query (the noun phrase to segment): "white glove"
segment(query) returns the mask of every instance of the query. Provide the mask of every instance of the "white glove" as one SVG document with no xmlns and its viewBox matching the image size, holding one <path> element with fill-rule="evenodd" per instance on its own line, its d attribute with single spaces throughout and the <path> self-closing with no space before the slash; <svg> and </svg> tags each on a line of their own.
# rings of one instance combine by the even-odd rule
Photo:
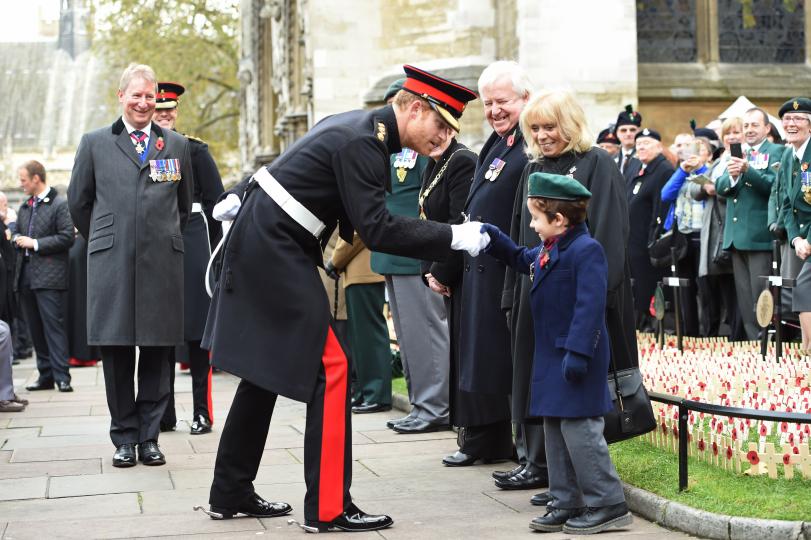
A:
<svg viewBox="0 0 811 540">
<path fill-rule="evenodd" d="M 212 217 L 219 221 L 230 221 L 235 218 L 241 205 L 241 199 L 235 194 L 231 193 L 224 199 L 215 205 L 212 212 Z"/>
<path fill-rule="evenodd" d="M 481 222 L 473 221 L 456 225 L 451 225 L 452 233 L 451 249 L 467 251 L 470 256 L 475 257 L 490 243 L 490 236 L 485 232 L 481 232 Z"/>
</svg>

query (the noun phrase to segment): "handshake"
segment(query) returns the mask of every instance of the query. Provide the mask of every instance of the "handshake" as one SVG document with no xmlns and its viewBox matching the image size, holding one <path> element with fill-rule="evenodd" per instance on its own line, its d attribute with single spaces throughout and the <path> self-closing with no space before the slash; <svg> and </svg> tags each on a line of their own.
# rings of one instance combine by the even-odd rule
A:
<svg viewBox="0 0 811 540">
<path fill-rule="evenodd" d="M 491 238 L 482 223 L 477 221 L 472 221 L 461 224 L 451 225 L 452 233 L 452 237 L 451 248 L 455 250 L 466 251 L 470 256 L 475 257 L 490 244 Z"/>
</svg>

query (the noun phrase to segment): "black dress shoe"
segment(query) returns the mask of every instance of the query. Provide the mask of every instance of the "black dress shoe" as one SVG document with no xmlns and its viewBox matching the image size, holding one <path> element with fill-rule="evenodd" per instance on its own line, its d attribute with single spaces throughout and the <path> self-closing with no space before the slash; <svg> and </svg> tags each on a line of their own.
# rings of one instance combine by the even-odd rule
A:
<svg viewBox="0 0 811 540">
<path fill-rule="evenodd" d="M 414 434 L 436 432 L 450 429 L 449 424 L 439 424 L 423 420 L 418 418 L 411 421 L 396 424 L 392 429 L 397 433 L 406 434 Z"/>
<path fill-rule="evenodd" d="M 512 469 L 508 471 L 495 471 L 492 473 L 492 477 L 497 480 L 501 479 L 505 479 L 515 475 L 519 473 L 524 469 L 525 465 L 520 463 L 519 465 Z"/>
<path fill-rule="evenodd" d="M 498 479 L 494 481 L 497 488 L 508 490 L 537 489 L 548 486 L 548 476 L 545 470 L 539 470 L 533 467 L 525 467 L 521 472 L 505 479 Z"/>
<path fill-rule="evenodd" d="M 168 423 L 160 422 L 160 432 L 166 432 L 175 431 L 176 429 L 176 424 L 174 423 Z"/>
<path fill-rule="evenodd" d="M 113 458 L 112 463 L 114 467 L 123 468 L 131 467 L 136 465 L 136 451 L 135 444 L 122 444 L 116 448 Z"/>
<path fill-rule="evenodd" d="M 26 390 L 30 391 L 51 390 L 54 388 L 54 381 L 47 381 L 37 380 L 36 382 L 30 385 L 26 386 Z"/>
<path fill-rule="evenodd" d="M 151 466 L 155 466 L 164 465 L 166 462 L 164 454 L 160 450 L 156 441 L 146 441 L 138 444 L 138 459 L 146 465 Z"/>
<path fill-rule="evenodd" d="M 610 528 L 620 528 L 632 524 L 633 518 L 629 511 L 626 502 L 616 504 L 597 508 L 591 507 L 581 514 L 575 517 L 570 518 L 563 526 L 563 531 L 572 534 L 595 534 Z"/>
<path fill-rule="evenodd" d="M 60 393 L 61 392 L 72 392 L 74 391 L 70 383 L 65 381 L 61 381 L 57 383 L 57 387 Z"/>
<path fill-rule="evenodd" d="M 350 504 L 349 508 L 336 518 L 329 522 L 313 521 L 306 521 L 306 525 L 309 527 L 317 528 L 319 532 L 324 532 L 338 530 L 349 532 L 361 532 L 378 530 L 386 528 L 392 525 L 393 521 L 391 517 L 386 515 L 370 515 L 357 508 L 354 504 Z"/>
<path fill-rule="evenodd" d="M 212 431 L 211 425 L 207 418 L 202 415 L 196 415 L 191 425 L 190 430 L 190 435 L 197 435 L 209 433 Z"/>
<path fill-rule="evenodd" d="M 411 421 L 415 419 L 416 419 L 416 417 L 408 416 L 402 418 L 389 420 L 386 424 L 387 428 L 392 429 L 393 429 L 396 424 L 398 424 Z"/>
<path fill-rule="evenodd" d="M 479 458 L 478 457 L 466 454 L 460 451 L 456 451 L 454 454 L 447 456 L 443 458 L 442 463 L 447 466 L 459 467 L 464 466 L 470 466 L 474 464 Z"/>
<path fill-rule="evenodd" d="M 529 525 L 531 529 L 544 532 L 558 532 L 564 530 L 564 525 L 569 520 L 577 516 L 582 513 L 583 509 L 563 509 L 552 507 L 548 507 L 545 515 L 537 518 L 533 519 Z"/>
<path fill-rule="evenodd" d="M 392 407 L 391 404 L 371 403 L 363 403 L 360 405 L 352 407 L 352 412 L 357 414 L 361 414 L 381 412 L 389 411 Z"/>
<path fill-rule="evenodd" d="M 258 494 L 254 493 L 244 500 L 236 509 L 232 509 L 211 505 L 208 515 L 214 519 L 230 519 L 234 517 L 238 514 L 242 514 L 246 516 L 261 518 L 269 518 L 281 516 L 288 514 L 292 511 L 292 507 L 288 504 L 283 502 L 269 502 L 265 500 Z"/>
<path fill-rule="evenodd" d="M 548 490 L 534 495 L 530 498 L 530 503 L 535 506 L 548 506 L 553 500 L 553 498 Z"/>
</svg>

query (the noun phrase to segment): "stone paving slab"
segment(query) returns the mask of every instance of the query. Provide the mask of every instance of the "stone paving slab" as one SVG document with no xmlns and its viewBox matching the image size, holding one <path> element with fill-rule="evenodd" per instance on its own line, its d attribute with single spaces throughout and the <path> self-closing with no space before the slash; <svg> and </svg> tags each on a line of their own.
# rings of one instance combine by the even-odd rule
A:
<svg viewBox="0 0 811 540">
<path fill-rule="evenodd" d="M 97 496 L 87 496 L 79 498 L 39 499 L 0 502 L 0 520 L 11 522 L 23 522 L 36 531 L 41 521 L 58 521 L 80 517 L 89 518 L 111 516 L 140 515 L 141 511 L 137 494 L 132 493 L 124 494 L 109 494 Z"/>
<path fill-rule="evenodd" d="M 129 474 L 123 475 L 102 474 L 90 475 L 77 475 L 54 477 L 50 479 L 49 498 L 72 497 L 113 493 L 139 492 L 149 490 L 171 489 L 173 486 L 169 471 L 160 467 L 147 467 L 143 466 L 134 468 Z"/>
<path fill-rule="evenodd" d="M 100 458 L 89 459 L 58 461 L 27 462 L 23 463 L 0 463 L 0 479 L 24 478 L 28 477 L 45 476 L 84 475 L 100 474 L 102 471 Z"/>
<path fill-rule="evenodd" d="M 22 499 L 33 499 L 46 497 L 47 479 L 45 475 L 40 477 L 18 478 L 0 480 L 0 501 L 4 501 Z"/>
</svg>

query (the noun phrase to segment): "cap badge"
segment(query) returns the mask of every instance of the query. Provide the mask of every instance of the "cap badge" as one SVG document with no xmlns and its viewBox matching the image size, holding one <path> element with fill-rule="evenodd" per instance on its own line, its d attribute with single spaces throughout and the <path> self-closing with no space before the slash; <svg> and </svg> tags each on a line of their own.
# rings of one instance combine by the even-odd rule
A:
<svg viewBox="0 0 811 540">
<path fill-rule="evenodd" d="M 650 131 L 646 128 L 642 131 L 642 135 L 647 136 L 651 135 L 650 134 Z"/>
<path fill-rule="evenodd" d="M 385 142 L 387 133 L 386 127 L 384 123 L 378 121 L 377 126 L 377 132 L 376 136 L 381 142 Z"/>
<path fill-rule="evenodd" d="M 798 101 L 795 100 L 793 103 L 793 108 L 794 110 L 798 110 L 799 109 L 799 105 Z"/>
</svg>

